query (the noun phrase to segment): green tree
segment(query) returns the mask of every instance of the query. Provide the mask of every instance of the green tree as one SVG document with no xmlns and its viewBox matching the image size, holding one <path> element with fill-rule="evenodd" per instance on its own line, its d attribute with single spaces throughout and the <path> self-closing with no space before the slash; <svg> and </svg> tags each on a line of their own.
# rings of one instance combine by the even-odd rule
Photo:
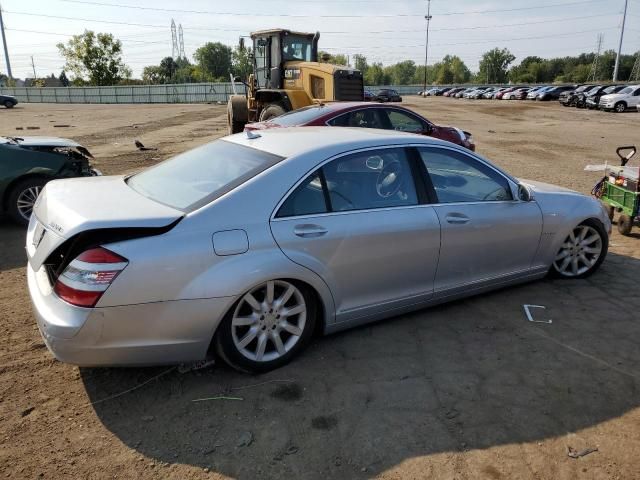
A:
<svg viewBox="0 0 640 480">
<path fill-rule="evenodd" d="M 415 62 L 411 60 L 406 60 L 387 67 L 386 72 L 389 77 L 391 83 L 395 85 L 406 85 L 412 83 L 416 70 Z"/>
<path fill-rule="evenodd" d="M 388 83 L 388 78 L 383 67 L 382 63 L 373 63 L 367 70 L 366 75 L 365 73 L 364 84 L 372 86 L 383 85 Z"/>
<path fill-rule="evenodd" d="M 209 42 L 195 50 L 194 57 L 203 76 L 203 80 L 209 80 L 214 81 L 219 80 L 228 82 L 231 69 L 232 48 L 219 42 Z"/>
<path fill-rule="evenodd" d="M 232 73 L 244 81 L 246 81 L 253 70 L 252 52 L 250 48 L 245 48 L 241 49 L 237 47 L 232 51 Z"/>
<path fill-rule="evenodd" d="M 124 63 L 122 59 L 122 45 L 120 41 L 114 38 L 112 34 L 104 33 L 96 33 L 86 29 L 83 34 L 73 36 L 66 44 L 62 43 L 57 44 L 57 48 L 66 61 L 65 70 L 72 72 L 77 80 L 84 82 L 85 77 L 89 85 L 116 85 L 120 80 L 131 76 L 131 71 Z"/>
<path fill-rule="evenodd" d="M 346 55 L 342 54 L 331 54 L 325 51 L 320 51 L 318 55 L 319 61 L 321 63 L 327 63 L 337 65 L 347 65 L 348 63 Z"/>
<path fill-rule="evenodd" d="M 515 56 L 507 49 L 494 48 L 494 49 L 484 53 L 479 64 L 480 70 L 478 75 L 478 79 L 483 82 L 492 83 L 506 83 L 508 76 L 508 66 L 515 60 Z"/>
<path fill-rule="evenodd" d="M 60 74 L 59 79 L 63 87 L 68 87 L 69 85 L 69 81 L 66 74 L 64 70 L 62 70 Z"/>
<path fill-rule="evenodd" d="M 356 54 L 353 56 L 354 68 L 359 71 L 362 72 L 363 76 L 365 75 L 369 67 L 367 60 L 365 56 L 360 54 Z"/>
</svg>

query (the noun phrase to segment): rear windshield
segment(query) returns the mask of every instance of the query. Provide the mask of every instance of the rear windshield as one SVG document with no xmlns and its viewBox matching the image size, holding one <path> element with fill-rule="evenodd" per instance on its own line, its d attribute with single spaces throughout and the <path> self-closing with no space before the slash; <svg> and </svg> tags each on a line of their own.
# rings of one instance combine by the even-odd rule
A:
<svg viewBox="0 0 640 480">
<path fill-rule="evenodd" d="M 327 113 L 326 107 L 319 105 L 314 105 L 305 107 L 282 115 L 268 121 L 284 127 L 291 126 L 296 126 L 303 125 Z"/>
<path fill-rule="evenodd" d="M 203 206 L 237 187 L 251 178 L 282 160 L 283 158 L 266 152 L 222 140 L 216 141 L 186 152 L 132 176 L 127 179 L 128 185 L 140 194 L 163 204 L 188 212 Z"/>
</svg>

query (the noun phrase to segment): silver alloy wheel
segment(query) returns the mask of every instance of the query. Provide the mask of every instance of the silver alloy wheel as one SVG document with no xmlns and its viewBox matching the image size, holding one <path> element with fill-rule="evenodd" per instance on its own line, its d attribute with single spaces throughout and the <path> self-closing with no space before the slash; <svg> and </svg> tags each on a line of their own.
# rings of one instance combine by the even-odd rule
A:
<svg viewBox="0 0 640 480">
<path fill-rule="evenodd" d="M 25 220 L 29 220 L 33 210 L 34 206 L 39 194 L 43 187 L 38 185 L 29 187 L 24 190 L 18 195 L 17 202 L 17 209 L 19 213 Z"/>
<path fill-rule="evenodd" d="M 626 105 L 622 102 L 621 102 L 617 104 L 616 103 L 615 108 L 616 112 L 621 113 L 625 111 L 626 109 Z"/>
<path fill-rule="evenodd" d="M 269 362 L 282 357 L 294 347 L 300 340 L 304 331 L 306 321 L 307 307 L 304 297 L 299 289 L 294 285 L 284 280 L 272 280 L 255 288 L 243 296 L 235 309 L 231 323 L 232 337 L 235 347 L 244 357 L 257 362 Z"/>
<path fill-rule="evenodd" d="M 555 258 L 553 266 L 560 275 L 567 277 L 576 277 L 587 272 L 596 265 L 602 253 L 603 245 L 601 234 L 594 227 L 587 225 L 578 225 L 565 240 Z"/>
</svg>

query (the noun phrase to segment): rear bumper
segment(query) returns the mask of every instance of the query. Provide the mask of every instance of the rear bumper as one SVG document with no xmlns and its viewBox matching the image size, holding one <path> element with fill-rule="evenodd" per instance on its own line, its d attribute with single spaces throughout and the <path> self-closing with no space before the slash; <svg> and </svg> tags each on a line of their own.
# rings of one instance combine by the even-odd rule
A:
<svg viewBox="0 0 640 480">
<path fill-rule="evenodd" d="M 28 284 L 34 312 L 39 330 L 49 350 L 59 361 L 81 366 L 135 366 L 182 363 L 204 359 L 215 331 L 224 315 L 236 299 L 231 297 L 160 302 L 114 307 L 99 307 L 90 309 L 75 307 L 61 300 L 53 293 L 44 269 L 35 272 L 29 264 L 27 268 Z"/>
</svg>

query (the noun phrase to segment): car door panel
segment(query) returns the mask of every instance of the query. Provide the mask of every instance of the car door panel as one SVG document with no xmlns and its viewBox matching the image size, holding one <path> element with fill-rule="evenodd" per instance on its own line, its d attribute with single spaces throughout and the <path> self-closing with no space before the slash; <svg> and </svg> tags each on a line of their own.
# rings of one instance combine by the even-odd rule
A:
<svg viewBox="0 0 640 480">
<path fill-rule="evenodd" d="M 489 282 L 494 279 L 519 273 L 525 274 L 530 269 L 539 245 L 542 229 L 542 212 L 534 201 L 527 202 L 514 199 L 510 181 L 494 168 L 467 153 L 444 147 L 418 148 L 425 169 L 424 173 L 436 199 L 434 208 L 441 225 L 441 245 L 439 262 L 434 288 L 436 294 L 476 283 Z"/>
<path fill-rule="evenodd" d="M 280 219 L 272 221 L 271 228 L 277 243 L 289 259 L 308 268 L 323 278 L 334 295 L 337 320 L 344 321 L 371 313 L 381 306 L 394 307 L 428 299 L 432 294 L 440 246 L 440 223 L 432 206 L 421 206 L 329 214 L 300 218 Z M 298 233 L 301 229 L 320 230 L 323 234 L 302 236 Z"/>
<path fill-rule="evenodd" d="M 536 202 L 522 202 L 515 200 L 506 202 L 493 202 L 448 204 L 438 205 L 434 207 L 442 226 L 442 242 L 439 265 L 435 283 L 435 291 L 439 292 L 520 272 L 526 272 L 531 266 L 537 250 L 542 228 L 542 214 Z"/>
</svg>

